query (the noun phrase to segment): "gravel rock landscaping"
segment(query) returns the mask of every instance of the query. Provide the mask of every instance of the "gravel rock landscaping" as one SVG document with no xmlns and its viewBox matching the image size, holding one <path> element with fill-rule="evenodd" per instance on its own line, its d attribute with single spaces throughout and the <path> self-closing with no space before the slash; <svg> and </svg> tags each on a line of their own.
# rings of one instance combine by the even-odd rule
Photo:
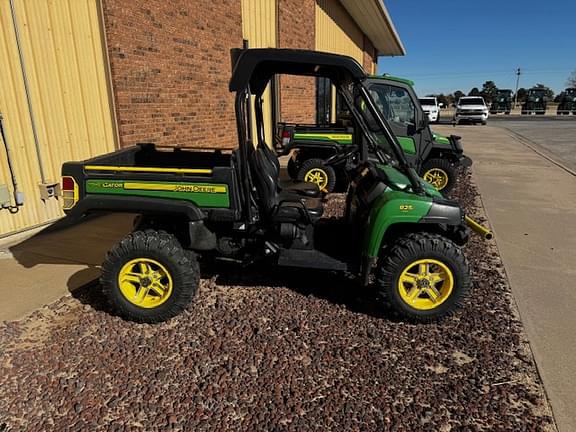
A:
<svg viewBox="0 0 576 432">
<path fill-rule="evenodd" d="M 375 306 L 371 293 L 360 290 L 346 277 L 311 271 L 224 267 L 202 281 L 199 295 L 186 313 L 162 325 L 138 325 L 111 315 L 96 283 L 45 307 L 23 320 L 0 324 L 0 431 L 98 430 L 115 431 L 307 431 L 311 430 L 366 431 L 532 431 L 555 430 L 548 403 L 511 296 L 500 257 L 493 242 L 486 242 L 473 235 L 466 250 L 473 274 L 473 294 L 461 311 L 437 325 L 412 325 L 395 319 L 390 313 Z M 485 222 L 479 196 L 469 174 L 453 194 L 472 215 Z M 342 210 L 343 197 L 329 196 L 328 213 L 333 215 Z"/>
</svg>

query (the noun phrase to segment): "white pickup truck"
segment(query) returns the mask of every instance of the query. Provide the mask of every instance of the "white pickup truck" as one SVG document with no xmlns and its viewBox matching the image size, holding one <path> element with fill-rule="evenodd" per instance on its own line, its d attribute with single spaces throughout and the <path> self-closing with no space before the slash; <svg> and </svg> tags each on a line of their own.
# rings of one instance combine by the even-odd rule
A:
<svg viewBox="0 0 576 432">
<path fill-rule="evenodd" d="M 442 104 L 438 102 L 435 97 L 427 97 L 423 98 L 418 98 L 420 103 L 423 111 L 428 116 L 429 122 L 433 123 L 437 123 L 440 119 L 440 109 L 442 108 Z"/>
<path fill-rule="evenodd" d="M 468 121 L 472 123 L 481 123 L 485 126 L 489 115 L 489 111 L 482 96 L 464 96 L 459 99 L 456 105 L 456 109 L 454 119 L 455 123 L 458 124 L 462 121 Z"/>
</svg>

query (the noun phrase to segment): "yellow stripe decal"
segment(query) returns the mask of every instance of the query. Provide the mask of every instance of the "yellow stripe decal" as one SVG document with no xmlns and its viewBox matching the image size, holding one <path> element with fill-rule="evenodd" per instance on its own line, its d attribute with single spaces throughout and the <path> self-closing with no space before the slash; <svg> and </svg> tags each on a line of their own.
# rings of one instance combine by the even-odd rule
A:
<svg viewBox="0 0 576 432">
<path fill-rule="evenodd" d="M 332 140 L 351 140 L 352 138 L 352 134 L 333 134 L 311 133 L 295 133 L 296 138 L 297 137 L 314 138 L 324 138 Z"/>
<path fill-rule="evenodd" d="M 227 193 L 226 186 L 220 185 L 196 185 L 192 184 L 188 185 L 177 184 L 155 183 L 124 182 L 124 190 L 138 190 L 161 191 L 189 192 L 202 193 Z"/>
<path fill-rule="evenodd" d="M 199 169 L 177 168 L 167 168 L 145 167 L 127 167 L 119 166 L 97 165 L 87 165 L 83 168 L 86 170 L 109 171 L 139 172 L 162 173 L 169 173 L 192 174 L 212 174 L 212 169 Z"/>
</svg>

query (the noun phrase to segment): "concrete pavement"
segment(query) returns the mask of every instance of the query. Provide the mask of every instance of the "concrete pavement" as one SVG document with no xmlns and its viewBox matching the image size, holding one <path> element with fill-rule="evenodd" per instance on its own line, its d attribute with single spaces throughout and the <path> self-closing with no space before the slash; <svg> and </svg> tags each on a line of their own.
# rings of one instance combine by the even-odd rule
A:
<svg viewBox="0 0 576 432">
<path fill-rule="evenodd" d="M 107 250 L 131 230 L 133 215 L 109 215 L 89 220 L 82 224 L 60 230 L 47 229 L 13 245 L 7 244 L 0 245 L 0 317 L 0 321 L 18 319 L 99 277 L 99 268 Z"/>
<path fill-rule="evenodd" d="M 439 133 L 462 135 L 465 152 L 474 159 L 473 171 L 489 218 L 496 235 L 496 239 L 526 331 L 560 431 L 576 431 L 576 316 L 576 177 L 525 146 L 505 129 L 489 126 L 434 126 Z"/>
</svg>

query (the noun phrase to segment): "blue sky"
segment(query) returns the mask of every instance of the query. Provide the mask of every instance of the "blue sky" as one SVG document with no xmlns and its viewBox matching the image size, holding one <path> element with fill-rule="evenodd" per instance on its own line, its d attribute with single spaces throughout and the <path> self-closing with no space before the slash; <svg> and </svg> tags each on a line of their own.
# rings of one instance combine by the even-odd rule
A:
<svg viewBox="0 0 576 432">
<path fill-rule="evenodd" d="M 516 68 L 521 67 L 520 87 L 528 88 L 537 83 L 543 83 L 549 86 L 557 93 L 563 89 L 570 72 L 576 69 L 576 0 L 482 0 L 478 1 L 464 0 L 384 0 L 390 14 L 407 52 L 405 57 L 380 57 L 377 72 L 402 76 L 414 80 L 418 95 L 433 93 L 450 93 L 458 89 L 468 93 L 473 86 L 480 88 L 485 80 L 493 80 L 499 88 L 515 88 Z"/>
</svg>

